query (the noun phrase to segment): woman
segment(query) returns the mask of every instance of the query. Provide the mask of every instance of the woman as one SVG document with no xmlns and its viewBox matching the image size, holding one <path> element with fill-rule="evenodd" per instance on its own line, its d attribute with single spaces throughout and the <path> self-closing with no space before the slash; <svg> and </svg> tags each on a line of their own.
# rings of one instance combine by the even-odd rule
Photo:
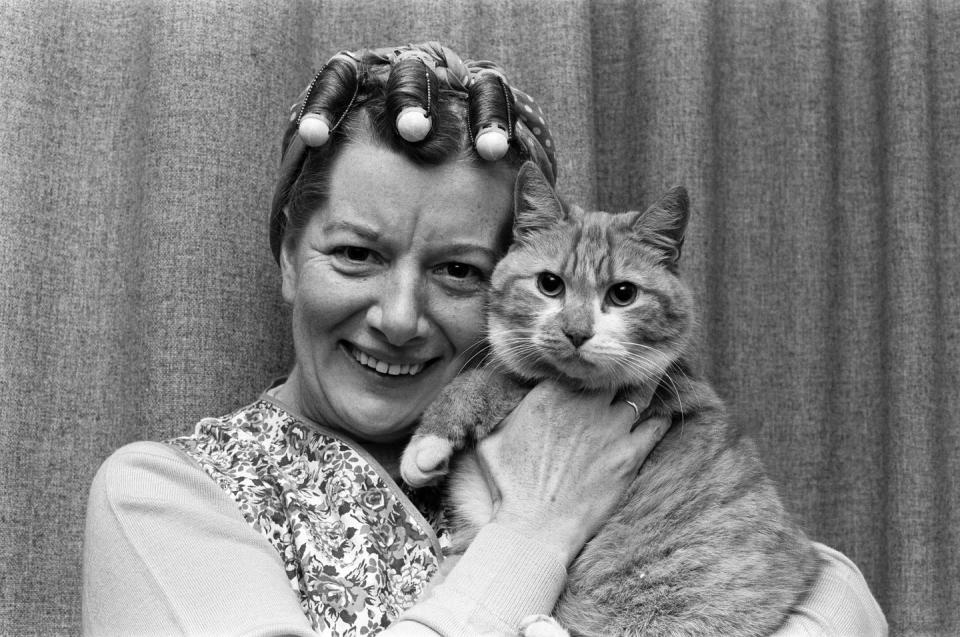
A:
<svg viewBox="0 0 960 637">
<path fill-rule="evenodd" d="M 510 237 L 513 181 L 520 162 L 533 159 L 552 180 L 556 173 L 552 142 L 539 110 L 489 63 L 465 63 L 446 47 L 427 45 L 338 54 L 322 70 L 296 106 L 285 136 L 283 161 L 271 217 L 271 243 L 281 269 L 282 295 L 292 308 L 295 363 L 288 378 L 236 413 L 198 423 L 195 434 L 166 443 L 135 443 L 116 452 L 100 469 L 91 490 L 85 546 L 84 629 L 87 634 L 232 634 L 259 635 L 374 634 L 409 635 L 516 633 L 526 618 L 550 611 L 564 585 L 565 568 L 612 510 L 666 425 L 651 420 L 632 430 L 636 408 L 609 395 L 573 396 L 548 382 L 534 389 L 479 451 L 500 498 L 497 513 L 458 562 L 444 564 L 445 577 L 426 585 L 439 569 L 444 524 L 437 499 L 432 493 L 405 493 L 396 483 L 400 454 L 417 418 L 446 382 L 473 359 L 482 340 L 484 284 Z M 824 548 L 829 564 L 809 606 L 798 610 L 785 631 L 848 626 L 855 635 L 886 625 L 856 568 Z M 502 448 L 537 462 L 502 462 Z"/>
</svg>

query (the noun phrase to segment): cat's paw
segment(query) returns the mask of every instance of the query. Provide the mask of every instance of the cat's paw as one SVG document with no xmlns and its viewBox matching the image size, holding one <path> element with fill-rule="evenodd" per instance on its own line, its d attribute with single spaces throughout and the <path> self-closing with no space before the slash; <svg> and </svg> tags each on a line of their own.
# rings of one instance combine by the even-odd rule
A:
<svg viewBox="0 0 960 637">
<path fill-rule="evenodd" d="M 449 469 L 449 461 L 453 454 L 454 450 L 453 444 L 448 440 L 432 434 L 421 436 L 415 436 L 406 447 L 402 456 L 400 470 L 403 480 L 412 487 L 421 487 L 435 482 L 445 475 Z"/>
<path fill-rule="evenodd" d="M 532 615 L 525 618 L 521 623 L 519 633 L 520 637 L 570 637 L 568 632 L 555 620 L 551 617 L 544 615 Z"/>
</svg>

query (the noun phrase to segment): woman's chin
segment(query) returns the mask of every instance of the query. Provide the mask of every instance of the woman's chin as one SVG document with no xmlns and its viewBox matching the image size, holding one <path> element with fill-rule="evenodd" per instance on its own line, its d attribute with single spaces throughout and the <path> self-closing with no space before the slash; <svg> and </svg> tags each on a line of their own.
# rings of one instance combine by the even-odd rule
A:
<svg viewBox="0 0 960 637">
<path fill-rule="evenodd" d="M 395 405 L 379 401 L 380 404 L 362 405 L 359 400 L 339 411 L 341 426 L 348 434 L 361 440 L 381 443 L 404 441 L 409 438 L 423 408 L 409 405 Z"/>
</svg>

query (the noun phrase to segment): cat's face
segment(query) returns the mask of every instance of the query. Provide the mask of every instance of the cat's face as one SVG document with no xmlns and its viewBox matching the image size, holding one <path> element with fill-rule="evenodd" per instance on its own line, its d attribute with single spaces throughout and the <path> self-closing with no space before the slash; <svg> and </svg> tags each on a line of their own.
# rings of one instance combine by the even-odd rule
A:
<svg viewBox="0 0 960 637">
<path fill-rule="evenodd" d="M 690 291 L 676 274 L 687 214 L 686 193 L 677 188 L 644 213 L 585 212 L 577 208 L 564 209 L 538 171 L 523 170 L 518 180 L 515 243 L 493 273 L 488 318 L 489 339 L 496 362 L 528 380 L 559 378 L 582 389 L 617 389 L 655 382 L 686 349 L 692 324 L 692 300 Z"/>
</svg>

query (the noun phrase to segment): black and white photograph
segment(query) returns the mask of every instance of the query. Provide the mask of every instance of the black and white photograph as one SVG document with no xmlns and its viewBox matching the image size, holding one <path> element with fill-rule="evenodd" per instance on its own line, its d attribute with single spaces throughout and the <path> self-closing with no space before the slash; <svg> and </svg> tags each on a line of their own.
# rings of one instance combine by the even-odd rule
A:
<svg viewBox="0 0 960 637">
<path fill-rule="evenodd" d="M 960 634 L 960 0 L 0 0 L 0 636 L 166 637 L 952 637 Z"/>
</svg>

